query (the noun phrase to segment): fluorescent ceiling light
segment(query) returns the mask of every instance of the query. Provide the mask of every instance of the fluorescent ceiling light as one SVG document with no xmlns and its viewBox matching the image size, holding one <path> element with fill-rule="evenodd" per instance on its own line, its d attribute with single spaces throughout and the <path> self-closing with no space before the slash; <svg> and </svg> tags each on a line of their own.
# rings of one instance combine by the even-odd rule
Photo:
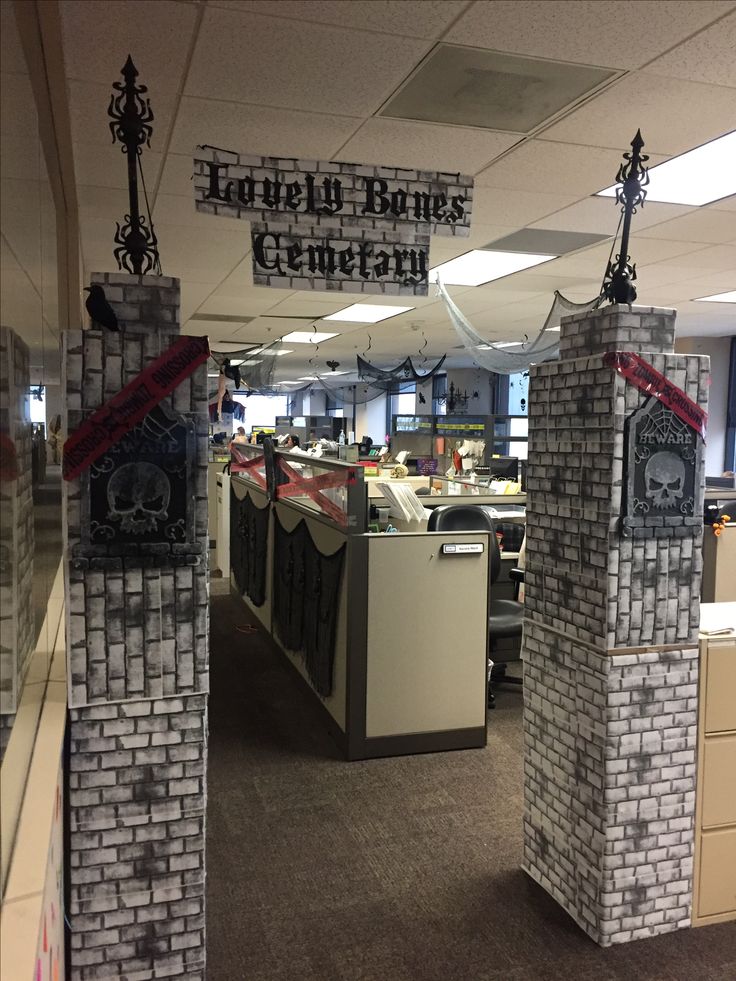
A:
<svg viewBox="0 0 736 981">
<path fill-rule="evenodd" d="M 730 303 L 736 303 L 736 290 L 726 292 L 705 297 L 695 298 L 697 301 L 715 302 Z"/>
<path fill-rule="evenodd" d="M 515 346 L 523 346 L 524 342 L 518 341 L 520 342 L 495 342 L 476 346 L 478 350 L 482 350 L 484 351 Z"/>
<path fill-rule="evenodd" d="M 294 385 L 298 384 L 298 381 L 292 380 L 285 380 L 277 383 L 277 384 L 284 385 Z"/>
<path fill-rule="evenodd" d="M 439 277 L 444 285 L 478 286 L 559 257 L 555 255 L 506 252 L 487 250 L 473 250 L 429 270 L 429 282 L 437 282 Z"/>
<path fill-rule="evenodd" d="M 250 359 L 238 363 L 244 366 L 253 366 L 258 364 L 263 363 L 262 360 L 256 359 Z"/>
<path fill-rule="evenodd" d="M 337 312 L 320 319 L 325 321 L 332 320 L 361 323 L 376 323 L 414 309 L 410 306 L 394 306 L 360 303 L 356 303 Z"/>
<path fill-rule="evenodd" d="M 247 364 L 249 362 L 244 362 L 243 359 L 234 359 L 230 360 L 230 366 L 234 367 L 239 366 L 243 364 Z"/>
<path fill-rule="evenodd" d="M 296 331 L 282 337 L 282 340 L 294 343 L 308 343 L 317 344 L 334 337 L 339 336 L 338 333 Z"/>
<path fill-rule="evenodd" d="M 646 188 L 646 200 L 693 206 L 701 206 L 736 193 L 736 131 L 730 133 L 651 168 L 649 172 L 649 183 Z M 600 196 L 616 197 L 616 185 L 597 193 Z"/>
<path fill-rule="evenodd" d="M 290 350 L 272 350 L 267 346 L 250 351 L 249 353 L 253 355 L 262 354 L 266 353 L 270 356 L 283 356 L 293 352 Z"/>
<path fill-rule="evenodd" d="M 561 330 L 561 326 L 557 325 L 559 326 L 545 328 L 545 331 L 550 332 L 560 332 Z"/>
</svg>

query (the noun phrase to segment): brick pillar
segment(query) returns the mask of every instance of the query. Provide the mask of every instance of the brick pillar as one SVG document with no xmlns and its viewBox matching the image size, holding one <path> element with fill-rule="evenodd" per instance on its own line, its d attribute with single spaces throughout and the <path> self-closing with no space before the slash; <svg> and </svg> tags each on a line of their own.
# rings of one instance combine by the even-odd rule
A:
<svg viewBox="0 0 736 981">
<path fill-rule="evenodd" d="M 657 401 L 646 396 L 603 363 L 605 351 L 636 351 L 702 407 L 706 408 L 709 358 L 673 354 L 675 311 L 653 308 L 615 306 L 562 320 L 560 361 L 531 368 L 524 651 L 525 665 L 525 769 L 524 870 L 542 885 L 595 941 L 604 946 L 678 929 L 690 924 L 694 823 L 698 621 L 701 568 L 703 490 L 702 441 Z"/>
<path fill-rule="evenodd" d="M 207 408 L 206 366 L 202 366 L 137 427 L 77 480 L 65 483 L 66 542 L 65 561 L 70 727 L 69 794 L 71 847 L 69 861 L 72 978 L 204 978 L 205 797 L 208 671 Z M 91 281 L 101 284 L 122 328 L 118 334 L 105 329 L 63 334 L 63 386 L 66 402 L 66 431 L 72 433 L 89 413 L 108 400 L 178 338 L 179 281 L 163 277 L 95 274 Z"/>
<path fill-rule="evenodd" d="M 3 756 L 12 730 L 27 670 L 35 645 L 34 612 L 32 600 L 34 525 L 32 486 L 32 429 L 29 404 L 30 372 L 29 349 L 10 328 L 0 327 L 0 438 L 4 444 L 1 449 L 4 472 L 0 478 L 0 761 Z"/>
</svg>

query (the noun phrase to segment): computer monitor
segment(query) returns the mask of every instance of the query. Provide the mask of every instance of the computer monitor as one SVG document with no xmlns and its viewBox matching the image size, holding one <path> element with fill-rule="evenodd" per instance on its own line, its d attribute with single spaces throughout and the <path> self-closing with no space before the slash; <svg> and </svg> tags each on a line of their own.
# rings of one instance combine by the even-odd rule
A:
<svg viewBox="0 0 736 981">
<path fill-rule="evenodd" d="M 518 481 L 519 465 L 519 458 L 508 456 L 494 456 L 487 459 L 487 464 L 492 478 L 509 479 L 514 481 Z"/>
</svg>

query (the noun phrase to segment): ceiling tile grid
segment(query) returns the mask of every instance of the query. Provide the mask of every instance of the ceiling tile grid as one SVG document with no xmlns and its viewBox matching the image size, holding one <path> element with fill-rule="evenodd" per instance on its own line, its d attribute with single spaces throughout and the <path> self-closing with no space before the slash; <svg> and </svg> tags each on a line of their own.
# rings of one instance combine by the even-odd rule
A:
<svg viewBox="0 0 736 981">
<path fill-rule="evenodd" d="M 263 342 L 294 330 L 309 330 L 316 321 L 355 302 L 393 304 L 392 298 L 270 289 L 253 286 L 248 222 L 196 213 L 190 179 L 194 146 L 202 142 L 247 153 L 462 172 L 477 175 L 470 238 L 433 237 L 430 257 L 435 265 L 526 229 L 605 236 L 604 240 L 535 268 L 476 288 L 449 287 L 452 295 L 477 328 L 495 340 L 518 340 L 542 323 L 557 287 L 573 300 L 589 299 L 599 288 L 620 214 L 613 199 L 592 196 L 612 182 L 637 126 L 641 127 L 651 166 L 733 129 L 736 95 L 735 2 L 606 2 L 423 0 L 212 0 L 208 3 L 62 0 L 61 6 L 80 207 L 82 245 L 86 271 L 116 268 L 112 257 L 114 225 L 127 211 L 124 158 L 110 140 L 107 111 L 112 84 L 129 50 L 148 89 L 155 118 L 151 150 L 144 149 L 143 162 L 165 273 L 182 278 L 182 317 L 235 317 L 235 321 L 189 319 L 184 329 L 218 339 Z M 384 115 L 441 47 L 495 53 L 539 62 L 539 70 L 565 72 L 565 65 L 614 73 L 602 87 L 526 132 L 502 132 L 484 125 L 460 125 L 451 115 L 442 123 L 429 92 L 414 97 L 420 121 Z M 682 304 L 679 332 L 736 333 L 736 318 L 725 304 L 693 304 L 694 297 L 736 288 L 736 194 L 701 209 L 649 201 L 634 217 L 631 248 L 641 303 Z M 371 341 L 371 357 L 392 359 L 420 348 L 423 330 L 434 357 L 458 343 L 443 305 L 430 286 L 430 296 L 406 301 L 415 309 L 375 325 L 333 323 L 340 335 L 320 345 L 318 357 L 351 358 Z M 461 76 L 473 66 L 462 58 L 454 63 L 467 100 L 498 98 L 498 79 L 491 73 Z M 285 378 L 303 375 L 314 348 L 297 344 L 278 366 Z M 467 363 L 465 352 L 454 352 L 452 362 Z"/>
</svg>

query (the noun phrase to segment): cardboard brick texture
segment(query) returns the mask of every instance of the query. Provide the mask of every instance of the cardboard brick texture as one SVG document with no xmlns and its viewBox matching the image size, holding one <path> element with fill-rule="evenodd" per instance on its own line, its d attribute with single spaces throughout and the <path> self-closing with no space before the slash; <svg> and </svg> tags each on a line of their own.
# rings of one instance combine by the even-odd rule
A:
<svg viewBox="0 0 736 981">
<path fill-rule="evenodd" d="M 698 663 L 697 642 L 701 572 L 703 480 L 700 470 L 692 513 L 652 522 L 640 538 L 622 534 L 626 422 L 648 397 L 603 362 L 606 351 L 637 351 L 702 408 L 707 409 L 709 358 L 672 354 L 675 311 L 652 308 L 608 307 L 562 321 L 560 361 L 532 367 L 530 376 L 526 586 L 523 655 L 525 662 L 525 784 L 524 867 L 600 945 L 610 945 L 689 926 L 692 880 Z"/>
<path fill-rule="evenodd" d="M 194 430 L 190 475 L 197 554 L 184 566 L 172 554 L 167 562 L 133 547 L 83 549 L 83 525 L 89 518 L 89 477 L 65 482 L 66 536 L 65 569 L 70 725 L 69 795 L 71 968 L 73 979 L 126 977 L 138 981 L 161 977 L 205 979 L 204 911 L 209 595 L 207 556 L 207 375 L 204 364 L 163 402 Z M 63 335 L 63 384 L 69 433 L 169 347 L 178 338 L 179 281 L 163 277 L 98 274 L 91 279 L 102 286 L 120 324 L 120 332 L 92 329 Z"/>
</svg>

